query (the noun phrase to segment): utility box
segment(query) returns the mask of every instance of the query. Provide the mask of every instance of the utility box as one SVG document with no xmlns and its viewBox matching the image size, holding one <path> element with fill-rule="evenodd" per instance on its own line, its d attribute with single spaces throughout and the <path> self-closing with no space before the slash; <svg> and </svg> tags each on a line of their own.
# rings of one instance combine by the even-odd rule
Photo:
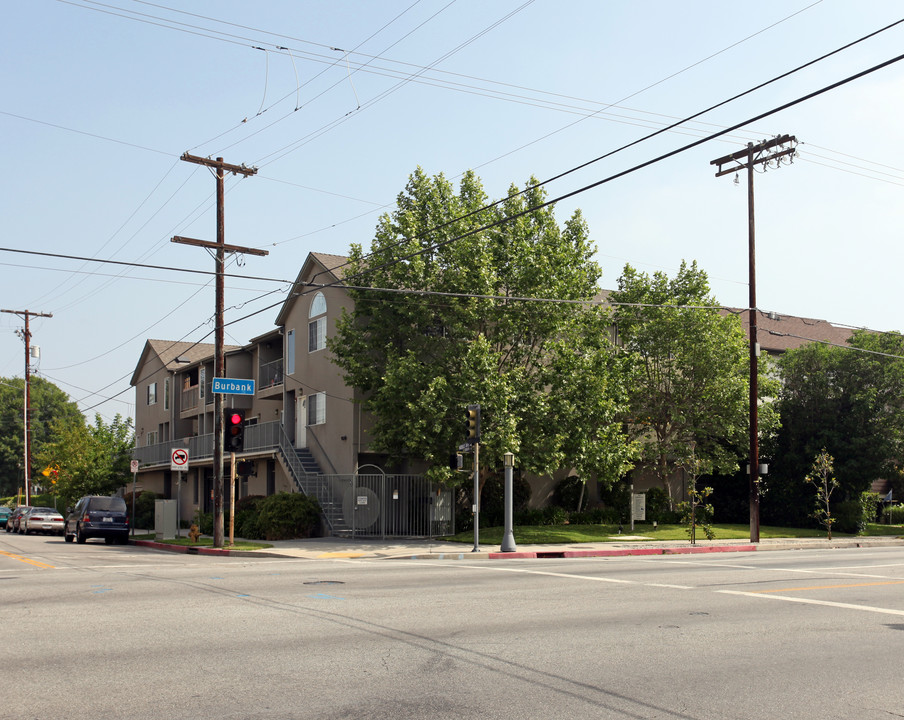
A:
<svg viewBox="0 0 904 720">
<path fill-rule="evenodd" d="M 165 539 L 175 538 L 177 534 L 177 504 L 176 500 L 155 500 L 155 539 L 158 541 Z"/>
</svg>

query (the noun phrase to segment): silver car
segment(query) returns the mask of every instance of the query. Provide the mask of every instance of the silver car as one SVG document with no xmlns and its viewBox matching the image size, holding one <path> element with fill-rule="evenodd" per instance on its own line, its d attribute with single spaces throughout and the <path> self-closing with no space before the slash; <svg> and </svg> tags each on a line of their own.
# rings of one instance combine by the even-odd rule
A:
<svg viewBox="0 0 904 720">
<path fill-rule="evenodd" d="M 45 507 L 31 507 L 22 517 L 19 524 L 19 533 L 27 535 L 33 533 L 54 534 L 63 535 L 64 525 L 64 520 L 61 514 L 57 511 L 51 508 Z"/>
</svg>

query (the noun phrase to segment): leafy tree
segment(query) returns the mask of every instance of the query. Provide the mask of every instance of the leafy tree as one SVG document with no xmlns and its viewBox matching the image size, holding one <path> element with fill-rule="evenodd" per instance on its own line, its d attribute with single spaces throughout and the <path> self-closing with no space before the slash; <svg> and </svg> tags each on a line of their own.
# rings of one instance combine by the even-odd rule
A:
<svg viewBox="0 0 904 720">
<path fill-rule="evenodd" d="M 816 493 L 815 511 L 813 515 L 822 526 L 826 528 L 828 540 L 832 540 L 832 526 L 834 519 L 831 514 L 830 499 L 833 492 L 838 486 L 838 482 L 832 473 L 834 461 L 831 455 L 823 448 L 814 460 L 811 472 L 806 476 L 805 481 L 815 487 Z"/>
<path fill-rule="evenodd" d="M 724 473 L 734 471 L 749 428 L 749 348 L 737 316 L 718 313 L 705 273 L 695 265 L 683 263 L 672 280 L 660 271 L 651 276 L 626 266 L 618 284 L 620 288 L 610 294 L 618 334 L 634 365 L 630 394 L 630 410 L 624 416 L 634 439 L 642 446 L 642 456 L 671 498 L 671 479 L 683 458 L 694 456 L 712 471 Z M 776 416 L 768 403 L 760 408 L 759 426 L 762 434 L 770 434 L 776 423 Z M 758 382 L 761 396 L 775 395 L 775 383 L 767 376 L 767 364 L 762 362 Z"/>
<path fill-rule="evenodd" d="M 133 436 L 131 419 L 123 419 L 118 413 L 109 425 L 104 423 L 100 415 L 96 415 L 93 425 L 86 423 L 80 414 L 78 418 L 59 421 L 54 427 L 54 439 L 46 444 L 39 455 L 42 465 L 58 468 L 56 488 L 65 505 L 72 505 L 80 496 L 88 494 L 111 494 L 131 480 L 130 465 Z"/>
<path fill-rule="evenodd" d="M 0 495 L 13 495 L 24 481 L 23 465 L 24 461 L 24 378 L 0 378 Z M 30 455 L 32 459 L 29 476 L 35 478 L 45 466 L 37 460 L 46 444 L 53 438 L 53 425 L 58 421 L 76 420 L 82 417 L 75 402 L 71 401 L 66 393 L 50 382 L 40 377 L 31 376 L 29 397 L 30 413 Z"/>
<path fill-rule="evenodd" d="M 631 450 L 616 419 L 627 392 L 608 336 L 605 312 L 582 304 L 596 296 L 599 273 L 584 220 L 578 211 L 560 228 L 550 208 L 535 209 L 545 202 L 545 193 L 532 178 L 524 195 L 513 186 L 504 202 L 492 209 L 477 176 L 469 172 L 463 176 L 457 192 L 441 174 L 431 178 L 418 168 L 398 198 L 396 210 L 381 217 L 369 253 L 354 245 L 348 274 L 357 286 L 397 289 L 399 294 L 351 289 L 355 309 L 341 319 L 330 347 L 349 384 L 365 392 L 365 406 L 373 415 L 372 446 L 394 459 L 425 458 L 430 466 L 426 474 L 436 480 L 453 481 L 447 458 L 464 438 L 466 405 L 479 402 L 482 409 L 481 467 L 484 478 L 508 450 L 516 454 L 520 469 L 540 474 L 574 465 L 582 476 L 612 482 L 630 466 Z M 530 302 L 524 298 L 548 298 L 559 302 Z"/>
<path fill-rule="evenodd" d="M 778 403 L 783 425 L 777 436 L 768 478 L 764 510 L 781 522 L 796 524 L 806 522 L 810 494 L 804 483 L 814 457 L 825 449 L 834 459 L 834 470 L 843 500 L 857 500 L 876 478 L 885 477 L 900 482 L 904 442 L 904 338 L 896 334 L 881 334 L 859 331 L 849 340 L 850 348 L 811 343 L 785 353 L 779 361 L 782 385 Z"/>
</svg>

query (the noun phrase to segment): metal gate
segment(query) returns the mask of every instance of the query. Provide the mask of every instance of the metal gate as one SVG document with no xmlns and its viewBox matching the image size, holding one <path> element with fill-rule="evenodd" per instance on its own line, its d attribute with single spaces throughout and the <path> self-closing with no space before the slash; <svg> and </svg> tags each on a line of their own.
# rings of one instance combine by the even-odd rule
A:
<svg viewBox="0 0 904 720">
<path fill-rule="evenodd" d="M 363 537 L 434 537 L 454 534 L 453 495 L 451 489 L 439 486 L 418 475 L 370 474 L 360 473 L 356 475 L 323 475 L 332 497 L 320 499 L 333 507 L 331 525 L 334 533 Z"/>
</svg>

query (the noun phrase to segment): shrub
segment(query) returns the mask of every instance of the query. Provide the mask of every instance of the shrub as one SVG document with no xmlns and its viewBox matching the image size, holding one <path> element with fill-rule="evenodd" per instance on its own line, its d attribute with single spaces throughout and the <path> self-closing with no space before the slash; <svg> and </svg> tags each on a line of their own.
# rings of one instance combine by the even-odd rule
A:
<svg viewBox="0 0 904 720">
<path fill-rule="evenodd" d="M 833 515 L 832 528 L 842 533 L 852 534 L 856 534 L 862 531 L 865 527 L 865 521 L 863 515 L 863 509 L 861 503 L 857 500 L 847 500 L 831 506 Z"/>
<path fill-rule="evenodd" d="M 504 525 L 504 475 L 494 474 L 487 478 L 481 491 L 480 518 L 480 524 L 485 527 L 500 526 Z M 512 492 L 512 499 L 513 513 L 525 507 L 530 499 L 531 492 L 529 483 L 518 473 L 513 473 Z M 470 484 L 468 498 L 473 494 L 473 483 Z M 469 511 L 471 503 L 469 499 L 468 506 Z"/>
<path fill-rule="evenodd" d="M 136 529 L 154 530 L 155 526 L 155 501 L 164 497 L 154 492 L 145 491 L 137 494 L 135 501 L 135 516 L 133 524 Z M 131 516 L 132 502 L 132 493 L 125 493 L 124 499 Z"/>
<path fill-rule="evenodd" d="M 569 524 L 575 524 L 606 525 L 617 525 L 620 521 L 620 514 L 616 508 L 602 507 L 599 507 L 580 512 L 574 512 L 569 514 Z"/>
<path fill-rule="evenodd" d="M 679 517 L 678 513 L 671 511 L 669 507 L 669 499 L 667 494 L 664 489 L 657 487 L 653 487 L 646 491 L 646 520 L 649 522 L 656 521 L 660 523 L 675 523 Z"/>
<path fill-rule="evenodd" d="M 542 509 L 543 525 L 564 525 L 568 520 L 568 514 L 566 510 L 556 505 L 550 505 Z"/>
<path fill-rule="evenodd" d="M 544 524 L 543 510 L 533 508 L 535 509 L 524 509 L 513 513 L 513 524 L 519 526 L 538 526 Z"/>
<path fill-rule="evenodd" d="M 317 499 L 298 493 L 278 493 L 261 500 L 258 520 L 266 540 L 280 540 L 310 537 L 319 525 L 321 512 Z"/>
<path fill-rule="evenodd" d="M 881 521 L 884 523 L 897 525 L 904 524 L 904 505 L 900 504 L 896 505 L 889 505 L 883 508 Z"/>
<path fill-rule="evenodd" d="M 583 502 L 585 505 L 588 499 L 586 490 L 583 486 L 584 484 L 580 477 L 574 476 L 569 476 L 560 481 L 555 487 L 552 499 L 553 504 L 557 505 L 570 511 L 579 511 L 582 509 L 578 507 L 578 500 L 582 497 L 581 492 L 584 489 Z"/>
<path fill-rule="evenodd" d="M 236 536 L 246 539 L 265 539 L 265 534 L 260 521 L 260 509 L 265 497 L 258 495 L 244 497 L 236 502 L 234 532 Z"/>
<path fill-rule="evenodd" d="M 214 518 L 212 513 L 206 513 L 198 511 L 195 515 L 195 522 L 198 526 L 200 533 L 204 535 L 213 535 L 214 525 Z"/>
<path fill-rule="evenodd" d="M 868 492 L 862 492 L 860 498 L 860 502 L 862 510 L 862 516 L 861 529 L 865 530 L 866 523 L 873 523 L 878 520 L 881 497 L 878 493 Z"/>
</svg>

